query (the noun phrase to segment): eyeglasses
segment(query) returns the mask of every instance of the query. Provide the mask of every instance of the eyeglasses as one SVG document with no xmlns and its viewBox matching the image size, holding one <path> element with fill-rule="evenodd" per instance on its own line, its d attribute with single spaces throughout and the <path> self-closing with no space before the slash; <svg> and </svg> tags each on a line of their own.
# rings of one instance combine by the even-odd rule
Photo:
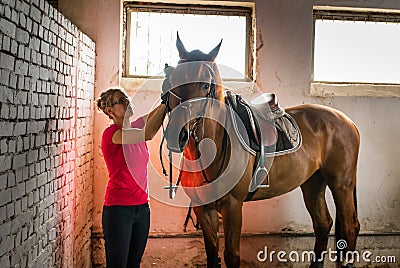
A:
<svg viewBox="0 0 400 268">
<path fill-rule="evenodd" d="M 124 96 L 121 97 L 116 100 L 117 101 L 111 102 L 109 107 L 112 107 L 117 104 L 125 104 L 131 101 L 131 98 Z"/>
</svg>

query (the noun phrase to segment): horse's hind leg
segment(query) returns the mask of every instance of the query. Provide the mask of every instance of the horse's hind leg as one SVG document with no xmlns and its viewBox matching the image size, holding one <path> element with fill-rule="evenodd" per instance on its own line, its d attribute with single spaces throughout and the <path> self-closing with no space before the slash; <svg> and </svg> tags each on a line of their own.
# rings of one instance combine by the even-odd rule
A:
<svg viewBox="0 0 400 268">
<path fill-rule="evenodd" d="M 328 239 L 329 235 L 333 222 L 328 209 L 325 198 L 326 184 L 318 170 L 314 175 L 301 186 L 306 207 L 312 218 L 314 232 L 316 237 L 314 248 L 316 259 L 312 261 L 310 267 L 314 268 L 318 268 L 323 267 L 323 252 L 327 250 Z"/>
<path fill-rule="evenodd" d="M 206 252 L 207 258 L 207 268 L 216 268 L 220 267 L 220 260 L 218 256 L 219 245 L 218 232 L 219 224 L 218 217 L 218 213 L 216 209 L 206 206 L 201 206 L 195 207 L 193 209 L 197 217 L 197 219 L 201 227 L 203 233 Z"/>
</svg>

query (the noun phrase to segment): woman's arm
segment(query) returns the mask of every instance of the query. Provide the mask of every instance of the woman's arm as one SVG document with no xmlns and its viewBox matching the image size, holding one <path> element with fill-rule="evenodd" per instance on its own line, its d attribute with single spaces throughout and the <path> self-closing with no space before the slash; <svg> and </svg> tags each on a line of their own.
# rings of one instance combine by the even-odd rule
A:
<svg viewBox="0 0 400 268">
<path fill-rule="evenodd" d="M 145 140 L 151 140 L 155 135 L 157 133 L 163 122 L 167 111 L 166 105 L 165 104 L 161 104 L 156 108 L 148 115 L 142 118 L 146 121 L 146 123 L 144 128 L 145 130 Z"/>
<path fill-rule="evenodd" d="M 145 125 L 142 129 L 134 128 L 123 128 L 118 130 L 113 134 L 112 139 L 113 144 L 132 144 L 141 142 L 149 140 L 153 138 L 157 132 L 159 128 L 160 128 L 166 114 L 166 108 L 165 104 L 161 104 L 147 115 L 141 117 L 146 121 Z"/>
<path fill-rule="evenodd" d="M 112 142 L 115 144 L 133 144 L 145 141 L 145 129 L 131 128 L 123 128 L 118 130 L 113 134 L 112 138 Z"/>
</svg>

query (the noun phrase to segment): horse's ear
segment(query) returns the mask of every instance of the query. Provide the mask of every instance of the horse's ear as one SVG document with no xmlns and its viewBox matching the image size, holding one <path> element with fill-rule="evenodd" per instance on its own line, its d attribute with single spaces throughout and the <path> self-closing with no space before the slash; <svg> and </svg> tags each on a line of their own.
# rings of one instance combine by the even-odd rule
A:
<svg viewBox="0 0 400 268">
<path fill-rule="evenodd" d="M 222 38 L 220 42 L 214 49 L 213 49 L 208 53 L 208 57 L 210 61 L 214 61 L 218 54 L 222 43 Z"/>
<path fill-rule="evenodd" d="M 176 43 L 177 51 L 178 49 L 180 59 L 186 59 L 187 53 L 188 53 L 183 44 L 179 36 L 179 34 L 177 31 L 177 38 Z"/>
</svg>

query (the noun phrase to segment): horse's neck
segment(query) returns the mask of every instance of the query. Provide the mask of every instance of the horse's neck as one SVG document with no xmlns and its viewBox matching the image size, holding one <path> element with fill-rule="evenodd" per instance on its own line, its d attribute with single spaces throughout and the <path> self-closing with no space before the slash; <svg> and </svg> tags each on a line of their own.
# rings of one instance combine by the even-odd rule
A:
<svg viewBox="0 0 400 268">
<path fill-rule="evenodd" d="M 221 170 L 225 162 L 224 160 L 227 156 L 228 144 L 227 140 L 230 140 L 225 137 L 226 134 L 225 127 L 227 118 L 226 116 L 221 120 L 216 120 L 219 122 L 209 119 L 205 119 L 203 122 L 204 126 L 201 125 L 196 133 L 196 138 L 192 137 L 190 138 L 192 139 L 188 146 L 191 155 L 197 155 L 198 158 L 202 152 L 212 154 L 212 163 L 209 170 L 211 174 L 217 174 L 219 169 Z M 214 143 L 216 149 L 215 154 L 211 153 L 212 150 L 207 148 L 206 149 L 202 148 L 205 151 L 201 151 L 200 145 L 201 141 L 207 139 L 206 147 L 210 142 Z M 202 155 L 202 159 L 206 159 L 208 157 L 204 158 Z M 215 176 L 210 176 L 211 179 Z M 211 162 L 205 161 L 209 163 Z M 225 113 L 225 111 L 222 112 Z"/>
<path fill-rule="evenodd" d="M 223 138 L 228 119 L 227 112 L 225 105 L 225 100 L 222 95 L 220 100 L 214 100 L 214 104 L 211 104 L 210 111 L 208 114 L 209 118 L 208 118 L 203 121 L 204 127 L 204 138 L 211 139 L 219 150 L 217 151 L 223 150 Z M 216 93 L 220 96 L 220 91 Z"/>
</svg>

